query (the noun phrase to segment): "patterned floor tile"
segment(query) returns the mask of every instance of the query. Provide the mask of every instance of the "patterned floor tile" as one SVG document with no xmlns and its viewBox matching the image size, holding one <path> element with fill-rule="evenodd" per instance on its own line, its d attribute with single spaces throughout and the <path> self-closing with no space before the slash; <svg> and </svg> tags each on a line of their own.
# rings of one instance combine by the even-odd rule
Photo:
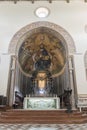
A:
<svg viewBox="0 0 87 130">
<path fill-rule="evenodd" d="M 0 130 L 87 130 L 87 124 L 49 124 L 51 125 L 47 124 L 43 124 L 45 125 L 41 124 L 42 125 L 38 124 L 34 125 L 30 124 L 0 124 Z"/>
</svg>

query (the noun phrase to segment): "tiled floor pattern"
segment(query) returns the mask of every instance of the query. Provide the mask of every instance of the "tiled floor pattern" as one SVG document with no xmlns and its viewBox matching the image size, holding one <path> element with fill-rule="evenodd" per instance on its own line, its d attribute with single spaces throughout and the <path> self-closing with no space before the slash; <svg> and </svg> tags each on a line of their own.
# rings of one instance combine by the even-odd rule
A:
<svg viewBox="0 0 87 130">
<path fill-rule="evenodd" d="M 66 124 L 68 125 L 64 124 L 52 124 L 50 125 L 44 124 L 45 125 L 41 124 L 42 125 L 38 124 L 34 125 L 30 124 L 0 124 L 0 130 L 87 130 L 87 124 Z"/>
</svg>

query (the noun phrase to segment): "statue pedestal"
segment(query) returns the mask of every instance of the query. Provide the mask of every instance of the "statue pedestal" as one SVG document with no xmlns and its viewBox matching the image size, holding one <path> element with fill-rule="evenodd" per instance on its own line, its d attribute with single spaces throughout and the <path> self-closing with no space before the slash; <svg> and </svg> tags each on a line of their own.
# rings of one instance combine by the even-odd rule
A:
<svg viewBox="0 0 87 130">
<path fill-rule="evenodd" d="M 23 108 L 29 110 L 55 110 L 60 109 L 60 99 L 57 97 L 25 97 L 24 99 Z"/>
</svg>

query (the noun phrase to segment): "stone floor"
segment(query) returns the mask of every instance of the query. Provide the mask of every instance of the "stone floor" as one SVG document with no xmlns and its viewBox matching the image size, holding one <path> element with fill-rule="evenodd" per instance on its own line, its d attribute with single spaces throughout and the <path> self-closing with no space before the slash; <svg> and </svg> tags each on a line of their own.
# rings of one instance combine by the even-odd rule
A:
<svg viewBox="0 0 87 130">
<path fill-rule="evenodd" d="M 64 124 L 50 124 L 52 125 L 44 124 L 45 125 L 41 124 L 42 125 L 39 124 L 34 125 L 30 124 L 0 124 L 0 130 L 87 130 L 87 124 L 66 124 L 68 125 Z"/>
</svg>

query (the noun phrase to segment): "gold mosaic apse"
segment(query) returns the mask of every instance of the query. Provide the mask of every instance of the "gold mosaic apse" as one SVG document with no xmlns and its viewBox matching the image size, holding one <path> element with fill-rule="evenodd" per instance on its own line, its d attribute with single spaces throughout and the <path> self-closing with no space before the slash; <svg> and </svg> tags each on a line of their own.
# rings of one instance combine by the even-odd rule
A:
<svg viewBox="0 0 87 130">
<path fill-rule="evenodd" d="M 22 71 L 23 71 L 25 75 L 31 76 L 33 71 L 35 71 L 37 69 L 48 70 L 51 74 L 51 75 L 55 77 L 56 76 L 57 76 L 63 72 L 66 61 L 66 54 L 65 49 L 61 41 L 61 40 L 57 39 L 59 38 L 53 35 L 53 34 L 49 32 L 50 33 L 43 31 L 45 32 L 37 32 L 32 35 L 31 35 L 25 39 L 21 46 L 19 50 L 18 57 L 19 64 Z M 42 66 L 37 67 L 37 62 L 39 65 L 39 61 Z M 44 62 L 45 64 L 42 63 Z M 43 53 L 42 51 L 43 49 Z M 40 68 L 41 67 L 43 68 Z"/>
</svg>

